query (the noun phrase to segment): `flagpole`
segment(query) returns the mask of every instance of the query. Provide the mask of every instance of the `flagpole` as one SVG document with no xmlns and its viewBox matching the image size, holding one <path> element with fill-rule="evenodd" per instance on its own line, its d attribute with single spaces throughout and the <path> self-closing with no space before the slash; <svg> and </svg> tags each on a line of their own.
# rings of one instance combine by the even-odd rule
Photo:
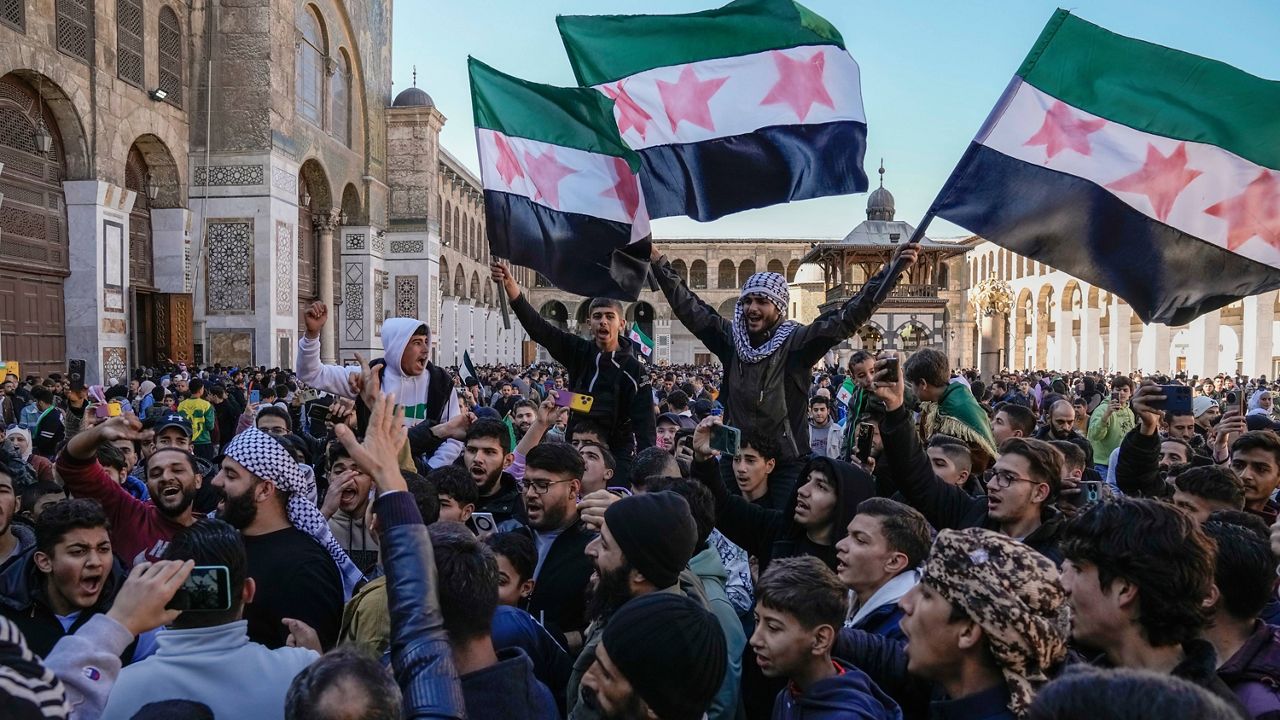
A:
<svg viewBox="0 0 1280 720">
<path fill-rule="evenodd" d="M 883 303 L 896 285 L 899 278 L 906 269 L 903 264 L 900 255 L 893 258 L 884 282 L 876 289 L 872 298 L 873 307 L 877 307 Z M 917 244 L 922 240 L 929 225 L 935 216 L 931 208 L 921 220 L 907 241 L 908 245 Z"/>
</svg>

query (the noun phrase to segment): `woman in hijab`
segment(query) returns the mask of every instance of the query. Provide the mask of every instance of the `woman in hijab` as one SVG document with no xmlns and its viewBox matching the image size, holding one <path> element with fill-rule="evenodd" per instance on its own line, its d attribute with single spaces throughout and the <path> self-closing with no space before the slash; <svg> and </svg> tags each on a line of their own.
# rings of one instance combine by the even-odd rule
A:
<svg viewBox="0 0 1280 720">
<path fill-rule="evenodd" d="M 32 453 L 32 442 L 30 432 L 24 428 L 15 427 L 6 431 L 5 442 L 11 445 L 16 453 L 26 464 L 32 468 L 34 475 L 39 482 L 55 482 L 53 464 L 49 459 Z"/>
<path fill-rule="evenodd" d="M 1247 415 L 1261 415 L 1270 419 L 1273 411 L 1273 397 L 1270 390 L 1263 389 L 1253 393 L 1248 400 L 1248 408 Z"/>
</svg>

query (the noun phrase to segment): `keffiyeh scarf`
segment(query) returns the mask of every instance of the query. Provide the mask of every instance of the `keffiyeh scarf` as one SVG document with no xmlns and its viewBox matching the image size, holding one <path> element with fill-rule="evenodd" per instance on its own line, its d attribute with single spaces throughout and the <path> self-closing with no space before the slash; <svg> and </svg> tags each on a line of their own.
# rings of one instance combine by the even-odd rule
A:
<svg viewBox="0 0 1280 720">
<path fill-rule="evenodd" d="M 741 360 L 748 363 L 757 363 L 767 358 L 777 351 L 787 339 L 801 324 L 791 320 L 784 320 L 774 331 L 764 344 L 758 347 L 752 346 L 743 316 L 743 307 L 740 301 L 735 307 L 732 327 L 736 353 Z M 770 300 L 779 310 L 783 319 L 788 315 L 789 293 L 785 277 L 779 273 L 762 272 L 751 275 L 740 291 L 740 299 L 752 294 L 762 295 Z"/>
<path fill-rule="evenodd" d="M 337 565 L 343 580 L 345 598 L 349 600 L 357 584 L 363 579 L 363 575 L 333 536 L 324 516 L 309 497 L 316 497 L 315 475 L 304 472 L 287 451 L 273 436 L 255 428 L 251 428 L 234 437 L 225 453 L 259 478 L 272 481 L 278 489 L 289 493 L 287 511 L 291 525 L 310 535 L 325 547 Z"/>
<path fill-rule="evenodd" d="M 19 628 L 9 619 L 0 617 L 0 704 L 4 718 L 25 718 L 62 719 L 71 717 L 71 710 L 63 684 L 52 672 L 41 664 L 40 659 L 31 652 Z"/>
</svg>

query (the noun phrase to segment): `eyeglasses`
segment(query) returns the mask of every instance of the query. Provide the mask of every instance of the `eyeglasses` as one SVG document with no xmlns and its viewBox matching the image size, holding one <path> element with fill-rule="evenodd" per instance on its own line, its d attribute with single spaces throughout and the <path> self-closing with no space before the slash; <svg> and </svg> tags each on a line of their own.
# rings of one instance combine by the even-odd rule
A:
<svg viewBox="0 0 1280 720">
<path fill-rule="evenodd" d="M 1011 472 L 1002 470 L 996 470 L 986 484 L 991 487 L 998 490 L 1003 490 L 1007 489 L 1016 482 L 1026 482 L 1036 484 L 1036 481 L 1026 478 L 1022 478 Z"/>
<path fill-rule="evenodd" d="M 526 481 L 526 488 L 532 489 L 537 495 L 544 495 L 548 493 L 551 485 L 572 481 L 572 479 L 563 479 L 565 480 L 545 481 Z"/>
</svg>

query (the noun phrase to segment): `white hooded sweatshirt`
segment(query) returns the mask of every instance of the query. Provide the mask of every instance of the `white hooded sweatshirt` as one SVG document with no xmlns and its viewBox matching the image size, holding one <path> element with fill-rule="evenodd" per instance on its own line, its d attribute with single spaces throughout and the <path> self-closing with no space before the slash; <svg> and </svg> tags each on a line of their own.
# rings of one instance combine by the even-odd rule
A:
<svg viewBox="0 0 1280 720">
<path fill-rule="evenodd" d="M 385 367 L 382 377 L 383 392 L 395 394 L 398 403 L 406 408 L 405 425 L 410 427 L 424 420 L 430 378 L 427 372 L 411 377 L 403 374 L 401 362 L 405 349 L 417 329 L 426 324 L 417 319 L 396 317 L 385 320 L 382 327 Z M 325 365 L 320 362 L 320 339 L 308 339 L 304 334 L 299 342 L 296 366 L 299 380 L 311 387 L 344 397 L 354 398 L 347 379 L 361 371 L 358 366 Z M 428 465 L 434 469 L 453 463 L 463 450 L 462 444 L 455 440 L 448 440 L 429 458 Z M 456 390 L 451 391 L 442 411 L 440 421 L 445 423 L 459 413 L 459 405 Z"/>
</svg>

